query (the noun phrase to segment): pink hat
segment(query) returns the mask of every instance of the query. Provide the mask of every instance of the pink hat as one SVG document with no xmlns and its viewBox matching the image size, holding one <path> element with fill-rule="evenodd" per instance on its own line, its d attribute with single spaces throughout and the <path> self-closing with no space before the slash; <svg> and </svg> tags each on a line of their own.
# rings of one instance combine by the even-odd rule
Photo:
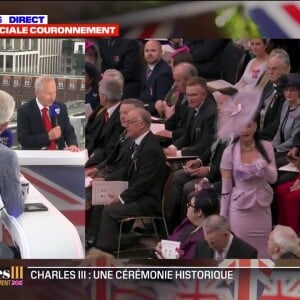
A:
<svg viewBox="0 0 300 300">
<path fill-rule="evenodd" d="M 95 47 L 93 42 L 88 40 L 86 40 L 85 45 L 85 50 L 90 49 L 88 48 L 92 48 L 94 50 Z"/>
<path fill-rule="evenodd" d="M 191 51 L 189 47 L 185 45 L 183 45 L 183 46 L 179 48 L 172 53 L 172 57 L 175 57 L 177 54 L 187 52 L 185 53 L 190 53 Z"/>
<path fill-rule="evenodd" d="M 232 99 L 230 99 L 223 104 L 221 108 L 221 112 L 219 113 L 217 126 L 218 132 L 218 138 L 223 139 L 229 139 L 234 137 L 239 136 L 249 123 L 254 118 L 259 106 L 261 95 L 261 91 L 254 89 L 246 88 L 248 89 L 236 93 Z"/>
</svg>

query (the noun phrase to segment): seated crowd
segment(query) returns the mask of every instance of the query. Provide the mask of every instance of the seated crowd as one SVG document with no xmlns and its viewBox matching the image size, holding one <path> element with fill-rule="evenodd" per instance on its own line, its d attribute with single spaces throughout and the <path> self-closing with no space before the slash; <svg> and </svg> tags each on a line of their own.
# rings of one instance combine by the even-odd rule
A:
<svg viewBox="0 0 300 300">
<path fill-rule="evenodd" d="M 244 49 L 243 70 L 233 83 L 236 88 L 236 94 L 228 94 L 223 90 L 216 91 L 208 87 L 208 82 L 213 79 L 220 79 L 223 73 L 221 66 L 222 52 L 228 44 L 242 47 L 231 40 L 202 40 L 190 42 L 172 38 L 165 54 L 159 40 L 144 41 L 113 39 L 101 39 L 87 42 L 86 72 L 89 79 L 86 102 L 92 111 L 89 115 L 85 129 L 88 154 L 85 174 L 91 181 L 128 181 L 128 187 L 120 193 L 109 194 L 109 201 L 104 205 L 91 205 L 93 196 L 92 183 L 86 187 L 86 246 L 89 257 L 113 254 L 120 250 L 120 234 L 131 232 L 147 232 L 153 230 L 167 240 L 181 242 L 176 250 L 180 259 L 213 259 L 220 261 L 226 258 L 297 258 L 300 254 L 300 243 L 297 236 L 300 232 L 300 176 L 297 171 L 300 166 L 300 72 L 291 72 L 291 63 L 289 55 L 283 48 L 270 49 L 273 42 L 265 39 L 253 39 L 249 41 L 251 49 Z M 164 222 L 152 222 L 140 223 L 133 219 L 120 229 L 120 219 L 139 217 L 162 217 Z M 163 258 L 162 242 L 157 242 L 154 258 Z M 160 130 L 154 130 L 154 122 L 162 125 Z M 98 90 L 94 87 L 98 80 Z"/>
</svg>

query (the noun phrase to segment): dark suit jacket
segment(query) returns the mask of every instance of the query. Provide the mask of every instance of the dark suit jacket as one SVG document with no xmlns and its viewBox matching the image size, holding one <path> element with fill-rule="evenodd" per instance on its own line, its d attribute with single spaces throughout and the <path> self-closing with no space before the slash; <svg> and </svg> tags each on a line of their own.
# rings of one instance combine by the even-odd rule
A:
<svg viewBox="0 0 300 300">
<path fill-rule="evenodd" d="M 111 151 L 112 151 L 119 139 L 119 137 L 123 130 L 122 126 L 121 128 L 119 109 L 120 109 L 120 104 L 114 111 L 110 117 L 107 123 L 104 122 L 104 118 L 105 112 L 104 110 L 98 115 L 99 121 L 95 130 L 95 133 L 87 145 L 88 153 L 91 153 L 89 159 L 86 163 L 86 167 L 90 167 L 90 166 L 99 164 L 101 161 L 105 160 Z"/>
<path fill-rule="evenodd" d="M 135 157 L 131 162 L 128 172 L 128 177 L 129 185 L 128 189 L 122 192 L 120 196 L 126 204 L 136 201 L 141 207 L 143 211 L 147 212 L 147 215 L 155 213 L 161 213 L 161 208 L 162 204 L 161 202 L 165 181 L 166 167 L 165 160 L 165 156 L 159 143 L 153 134 L 150 131 L 144 138 L 138 148 Z"/>
<path fill-rule="evenodd" d="M 198 71 L 198 75 L 207 78 L 217 78 L 215 79 L 221 78 L 221 63 L 223 51 L 226 46 L 230 40 L 228 39 L 203 39 L 205 40 L 186 41 L 185 44 L 190 48 L 194 63 Z"/>
<path fill-rule="evenodd" d="M 188 104 L 185 98 L 185 95 L 181 94 L 180 94 L 179 98 L 176 104 L 175 105 L 175 111 L 173 115 L 165 122 L 165 128 L 170 131 L 172 131 L 172 140 L 175 141 L 181 137 L 184 133 L 185 129 L 185 122 L 186 122 L 189 110 Z"/>
<path fill-rule="evenodd" d="M 93 111 L 89 117 L 85 126 L 85 145 L 86 149 L 90 149 L 91 147 L 90 145 L 93 141 L 98 128 L 103 120 L 104 115 L 100 113 L 103 111 L 103 107 L 100 105 L 98 105 Z M 89 156 L 91 153 L 90 151 Z"/>
<path fill-rule="evenodd" d="M 124 84 L 123 95 L 123 99 L 130 98 L 138 98 L 140 94 L 141 90 L 141 83 L 140 74 L 142 66 L 142 61 L 140 53 L 140 45 L 136 40 L 132 39 L 126 39 L 115 38 L 113 41 L 112 46 L 109 46 L 108 41 L 109 39 L 97 39 L 100 55 L 102 59 L 101 72 L 103 72 L 108 69 L 116 69 L 120 71 L 123 75 L 125 80 Z"/>
<path fill-rule="evenodd" d="M 107 158 L 107 159 L 100 163 L 96 168 L 104 170 L 105 174 L 105 179 L 110 181 L 115 180 L 127 180 L 127 174 L 129 166 L 131 161 L 132 148 L 133 140 L 127 136 L 123 142 L 119 141 Z"/>
<path fill-rule="evenodd" d="M 221 140 L 220 142 L 219 140 L 215 148 L 213 149 L 212 150 L 210 158 L 209 166 L 211 167 L 210 171 L 206 177 L 208 178 L 209 182 L 213 182 L 211 183 L 217 182 L 221 180 L 220 165 L 220 164 L 222 157 L 224 151 L 227 146 L 228 145 L 226 141 Z"/>
<path fill-rule="evenodd" d="M 187 125 L 185 129 L 185 133 L 176 141 L 175 140 L 174 144 L 177 148 L 182 151 L 182 155 L 186 156 L 191 155 L 196 155 L 201 156 L 202 153 L 210 147 L 213 141 L 215 130 L 215 119 L 217 114 L 216 111 L 216 106 L 212 99 L 207 98 L 200 108 L 197 115 L 194 121 L 194 110 L 191 108 L 188 116 Z"/>
<path fill-rule="evenodd" d="M 244 241 L 235 236 L 234 235 L 231 245 L 227 254 L 226 259 L 253 259 L 257 258 L 257 250 L 250 245 Z M 214 259 L 214 253 L 213 249 L 210 248 L 206 240 L 202 240 L 197 243 L 194 258 L 197 259 Z"/>
<path fill-rule="evenodd" d="M 18 109 L 17 118 L 17 129 L 18 141 L 21 145 L 22 149 L 29 150 L 39 150 L 44 147 L 48 147 L 50 144 L 48 134 L 45 130 L 44 125 L 42 118 L 41 113 L 35 99 L 29 101 L 23 105 Z M 67 110 L 66 105 L 60 102 L 55 101 L 54 104 L 57 104 L 60 108 L 60 113 L 57 117 L 57 121 L 59 126 L 61 127 L 62 135 L 56 142 L 59 150 L 63 149 L 67 145 L 77 145 L 77 141 L 73 126 L 70 123 Z M 54 118 L 50 118 L 52 119 L 52 127 L 56 126 Z"/>
<path fill-rule="evenodd" d="M 147 71 L 147 65 L 144 65 L 141 76 L 142 80 L 142 89 L 141 93 L 140 98 L 144 103 L 150 106 L 145 108 L 152 114 L 157 114 L 155 107 L 155 102 L 160 99 L 164 99 L 169 90 L 172 86 L 173 82 L 173 78 L 172 71 L 169 65 L 162 59 L 155 65 L 155 66 L 150 76 L 147 81 L 146 75 Z"/>
<path fill-rule="evenodd" d="M 261 139 L 269 140 L 273 140 L 274 136 L 275 136 L 279 126 L 280 122 L 280 118 L 281 114 L 282 106 L 285 100 L 283 95 L 278 94 L 271 103 L 269 107 L 267 109 L 265 113 L 265 116 L 262 130 L 260 131 L 260 135 Z M 260 107 L 261 109 L 264 102 L 264 100 L 271 96 L 274 91 L 273 83 L 269 81 L 266 85 L 262 93 L 261 100 L 261 105 Z M 260 123 L 260 119 L 258 114 L 258 120 Z"/>
</svg>

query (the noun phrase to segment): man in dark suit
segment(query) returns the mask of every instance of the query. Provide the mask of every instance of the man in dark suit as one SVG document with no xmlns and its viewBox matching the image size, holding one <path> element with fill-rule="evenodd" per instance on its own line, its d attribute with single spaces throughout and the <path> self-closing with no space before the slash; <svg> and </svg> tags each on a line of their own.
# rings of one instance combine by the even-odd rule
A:
<svg viewBox="0 0 300 300">
<path fill-rule="evenodd" d="M 93 111 L 90 115 L 87 120 L 87 124 L 85 126 L 85 142 L 86 148 L 89 143 L 93 140 L 96 132 L 99 125 L 102 121 L 102 116 L 99 114 L 103 111 L 103 107 L 100 103 L 100 96 L 98 105 Z M 115 69 L 109 69 L 100 75 L 102 76 L 101 80 L 106 79 L 114 79 L 118 80 L 123 90 L 124 84 L 124 77 L 121 72 Z M 98 93 L 99 95 L 99 82 L 97 83 L 98 89 L 97 95 Z"/>
<path fill-rule="evenodd" d="M 106 159 L 109 154 L 112 150 L 119 139 L 119 137 L 123 130 L 121 126 L 120 119 L 120 106 L 122 95 L 122 83 L 116 78 L 107 78 L 101 80 L 99 84 L 99 89 L 100 103 L 103 107 L 102 111 L 99 114 L 98 119 L 99 121 L 93 135 L 86 143 L 86 147 L 88 151 L 89 157 L 88 161 L 86 163 L 86 167 L 94 166 Z"/>
<path fill-rule="evenodd" d="M 184 42 L 191 50 L 192 57 L 198 71 L 198 75 L 205 78 L 213 78 L 217 79 L 221 77 L 221 63 L 223 51 L 230 40 L 228 39 L 205 39 L 201 40 L 186 41 Z"/>
<path fill-rule="evenodd" d="M 142 71 L 141 77 L 142 79 L 142 89 L 141 94 L 139 98 L 147 105 L 146 108 L 152 115 L 159 115 L 155 108 L 155 102 L 160 99 L 164 99 L 164 98 L 173 84 L 173 79 L 171 67 L 169 66 L 167 62 L 162 59 L 162 51 L 161 46 L 159 42 L 155 40 L 150 40 L 145 44 L 144 51 L 144 58 L 146 62 Z"/>
<path fill-rule="evenodd" d="M 18 109 L 17 120 L 17 127 L 18 141 L 24 150 L 57 149 L 61 150 L 64 149 L 72 151 L 78 151 L 76 136 L 73 127 L 70 123 L 66 106 L 63 103 L 55 101 L 56 97 L 56 84 L 54 79 L 49 76 L 42 76 L 37 78 L 35 84 L 35 92 L 36 98 L 27 102 Z M 60 112 L 57 116 L 51 115 L 51 107 L 53 104 L 59 107 Z"/>
<path fill-rule="evenodd" d="M 144 109 L 136 108 L 128 113 L 126 130 L 128 135 L 135 141 L 134 151 L 132 152 L 131 163 L 128 170 L 128 188 L 119 195 L 112 196 L 111 203 L 103 208 L 99 207 L 99 226 L 96 244 L 96 249 L 91 249 L 88 256 L 95 254 L 100 250 L 107 252 L 114 252 L 117 248 L 117 242 L 119 230 L 118 220 L 127 217 L 133 217 L 143 215 L 149 216 L 156 215 L 161 213 L 161 201 L 165 180 L 165 158 L 162 150 L 157 140 L 150 131 L 151 117 L 149 113 Z"/>
<path fill-rule="evenodd" d="M 174 83 L 179 91 L 178 100 L 173 108 L 174 112 L 170 118 L 165 121 L 165 130 L 160 131 L 156 133 L 156 135 L 171 139 L 174 142 L 183 135 L 185 128 L 188 111 L 188 103 L 186 97 L 186 85 L 189 79 L 197 76 L 197 70 L 193 64 L 189 63 L 183 62 L 173 67 L 173 75 Z M 155 105 L 158 110 L 162 103 L 162 100 L 158 100 Z M 170 107 L 166 106 L 166 109 L 173 109 Z"/>
<path fill-rule="evenodd" d="M 106 159 L 94 167 L 86 169 L 86 176 L 99 179 L 100 178 L 107 181 L 116 181 L 120 180 L 122 181 L 127 179 L 127 171 L 130 166 L 133 143 L 132 138 L 127 135 L 126 128 L 120 135 L 116 144 Z M 97 210 L 92 207 L 86 211 L 86 222 L 87 226 L 86 239 L 87 248 L 94 243 L 97 229 L 99 228 L 93 223 L 99 220 L 93 217 L 93 213 L 97 214 Z M 143 108 L 143 102 L 134 98 L 131 98 L 122 100 L 120 107 L 120 119 L 121 125 L 124 129 L 127 123 L 126 122 L 127 114 L 135 108 Z M 91 203 L 92 197 L 92 184 L 85 189 L 86 193 L 86 198 L 87 204 Z"/>
<path fill-rule="evenodd" d="M 227 220 L 224 216 L 216 215 L 211 215 L 205 219 L 203 224 L 203 228 L 205 239 L 198 242 L 196 248 L 194 258 L 199 259 L 214 259 L 220 262 L 225 259 L 253 259 L 257 258 L 257 250 L 246 242 L 235 236 L 230 232 L 230 226 Z"/>
<path fill-rule="evenodd" d="M 130 39 L 126 39 L 116 38 L 106 39 L 107 38 L 97 40 L 98 45 L 101 58 L 102 59 L 101 70 L 102 73 L 109 69 L 116 69 L 120 71 L 123 75 L 125 80 L 124 85 L 123 98 L 138 98 L 140 94 L 141 90 L 141 82 L 140 75 L 142 64 L 140 53 L 140 46 L 137 40 Z"/>
<path fill-rule="evenodd" d="M 194 155 L 199 156 L 210 147 L 213 141 L 215 130 L 216 106 L 214 101 L 208 95 L 207 87 L 205 79 L 198 77 L 193 77 L 187 82 L 186 95 L 190 109 L 184 134 L 170 146 L 164 150 L 166 156 L 187 156 Z"/>
<path fill-rule="evenodd" d="M 182 221 L 186 215 L 186 202 L 189 194 L 195 190 L 195 185 L 199 183 L 202 178 L 206 177 L 210 183 L 212 183 L 218 195 L 221 195 L 221 183 L 220 164 L 223 152 L 228 145 L 228 141 L 224 140 L 216 140 L 211 147 L 205 151 L 201 157 L 201 159 L 189 160 L 182 169 L 175 171 L 172 177 L 171 189 L 168 196 L 166 213 L 168 228 L 171 233 Z"/>
<path fill-rule="evenodd" d="M 109 154 L 107 158 L 100 163 L 94 168 L 89 168 L 86 172 L 86 176 L 90 176 L 94 178 L 102 178 L 106 180 L 124 180 L 125 173 L 127 172 L 129 161 L 130 163 L 130 150 L 132 146 L 132 140 L 127 134 L 126 129 L 120 134 L 119 139 L 113 149 Z M 126 128 L 126 118 L 128 113 L 135 108 L 143 108 L 143 102 L 137 99 L 132 98 L 122 100 L 120 107 L 120 120 L 122 128 Z"/>
<path fill-rule="evenodd" d="M 167 201 L 170 206 L 167 212 L 168 216 L 168 224 L 170 231 L 176 227 L 182 220 L 186 214 L 186 200 L 188 195 L 195 190 L 195 184 L 198 184 L 201 178 L 206 177 L 210 183 L 213 183 L 217 193 L 221 195 L 221 183 L 220 164 L 223 152 L 228 144 L 227 140 L 216 139 L 210 148 L 209 146 L 197 159 L 187 161 L 183 169 L 175 171 L 172 177 L 172 187 L 168 197 L 173 200 Z M 227 101 L 231 101 L 230 98 L 221 97 L 216 100 L 217 104 L 218 116 L 222 111 L 222 105 Z M 179 219 L 178 215 L 182 216 Z"/>
<path fill-rule="evenodd" d="M 282 91 L 278 91 L 277 85 L 282 75 L 289 73 L 290 69 L 290 62 L 288 54 L 282 49 L 274 49 L 270 54 L 267 65 L 267 72 L 269 80 L 262 92 L 259 118 L 258 122 L 260 131 L 260 137 L 263 139 L 272 141 L 278 129 L 280 122 L 280 118 L 283 102 L 284 104 L 285 99 Z"/>
</svg>

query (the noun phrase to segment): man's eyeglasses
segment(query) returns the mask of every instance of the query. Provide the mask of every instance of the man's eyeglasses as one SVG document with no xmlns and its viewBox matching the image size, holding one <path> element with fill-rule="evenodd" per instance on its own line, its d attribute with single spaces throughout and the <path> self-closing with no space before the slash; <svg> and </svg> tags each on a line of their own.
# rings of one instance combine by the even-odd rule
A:
<svg viewBox="0 0 300 300">
<path fill-rule="evenodd" d="M 203 94 L 186 94 L 186 97 L 189 98 L 195 98 L 199 96 L 203 96 Z"/>
</svg>

